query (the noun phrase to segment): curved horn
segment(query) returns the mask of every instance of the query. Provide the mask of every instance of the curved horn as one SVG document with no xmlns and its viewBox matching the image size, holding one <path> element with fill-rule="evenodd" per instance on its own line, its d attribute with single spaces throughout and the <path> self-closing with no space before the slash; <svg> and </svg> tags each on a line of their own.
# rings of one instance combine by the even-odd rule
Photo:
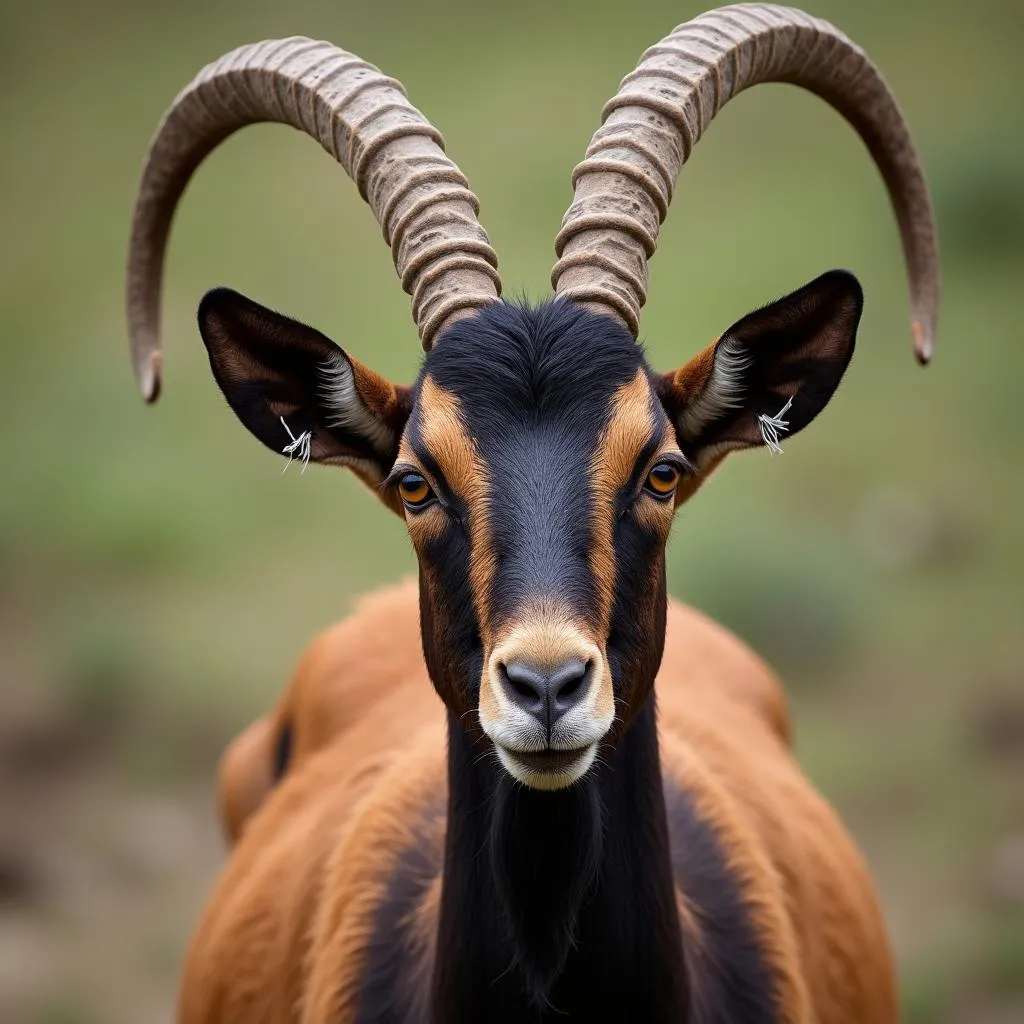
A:
<svg viewBox="0 0 1024 1024">
<path fill-rule="evenodd" d="M 267 120 L 291 125 L 314 137 L 344 168 L 372 209 L 390 246 L 404 290 L 412 295 L 413 314 L 425 349 L 429 349 L 440 331 L 453 320 L 497 299 L 500 292 L 496 255 L 477 219 L 478 202 L 458 168 L 444 153 L 442 135 L 410 104 L 400 83 L 360 59 L 325 42 L 296 37 L 241 46 L 203 69 L 168 109 L 149 148 L 134 211 L 127 275 L 127 309 L 132 361 L 145 400 L 154 401 L 160 389 L 159 305 L 164 254 L 175 207 L 192 173 L 209 152 L 238 128 Z"/>
<path fill-rule="evenodd" d="M 939 295 L 939 262 L 936 224 L 923 171 L 898 105 L 883 77 L 864 52 L 830 24 L 797 10 L 768 4 L 739 4 L 708 12 L 681 26 L 644 53 L 637 68 L 622 81 L 619 91 L 604 107 L 601 128 L 594 134 L 583 161 L 573 171 L 574 201 L 565 215 L 556 242 L 557 261 L 551 274 L 554 290 L 619 318 L 635 336 L 646 295 L 647 261 L 653 254 L 679 171 L 713 117 L 730 98 L 754 84 L 780 81 L 805 87 L 828 102 L 851 123 L 865 142 L 886 183 L 900 229 L 911 292 L 914 350 L 921 364 L 930 360 L 935 336 Z"/>
</svg>

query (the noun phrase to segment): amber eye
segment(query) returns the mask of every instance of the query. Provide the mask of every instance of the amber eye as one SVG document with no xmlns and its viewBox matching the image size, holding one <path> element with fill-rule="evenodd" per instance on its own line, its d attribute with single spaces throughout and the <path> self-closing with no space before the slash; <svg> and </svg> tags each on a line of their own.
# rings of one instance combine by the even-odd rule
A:
<svg viewBox="0 0 1024 1024">
<path fill-rule="evenodd" d="M 648 475 L 645 484 L 646 489 L 654 496 L 661 500 L 666 500 L 673 495 L 680 477 L 680 471 L 670 463 L 664 462 L 655 465 Z"/>
<path fill-rule="evenodd" d="M 415 512 L 423 508 L 433 499 L 433 492 L 430 486 L 423 476 L 415 473 L 407 473 L 400 479 L 398 488 L 401 499 L 407 508 Z"/>
</svg>

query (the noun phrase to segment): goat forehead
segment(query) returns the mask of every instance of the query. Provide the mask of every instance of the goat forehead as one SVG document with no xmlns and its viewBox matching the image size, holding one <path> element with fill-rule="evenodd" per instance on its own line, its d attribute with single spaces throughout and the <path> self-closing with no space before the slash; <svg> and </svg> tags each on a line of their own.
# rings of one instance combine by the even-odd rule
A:
<svg viewBox="0 0 1024 1024">
<path fill-rule="evenodd" d="M 616 390 L 634 377 L 643 363 L 642 351 L 626 330 L 613 321 L 568 302 L 552 302 L 533 309 L 501 302 L 453 325 L 425 360 L 424 371 L 446 390 L 458 395 L 468 416 L 482 418 L 489 411 L 511 422 L 563 418 L 568 411 L 589 418 L 602 416 Z"/>
<path fill-rule="evenodd" d="M 553 302 L 534 309 L 500 303 L 454 325 L 426 359 L 418 387 L 416 421 L 441 423 L 439 394 L 446 395 L 446 405 L 458 407 L 462 429 L 487 462 L 507 462 L 502 471 L 517 474 L 530 467 L 538 470 L 546 463 L 589 461 L 610 419 L 620 414 L 626 397 L 635 404 L 634 418 L 652 427 L 656 409 L 641 349 L 627 332 L 612 321 L 567 302 Z"/>
<path fill-rule="evenodd" d="M 517 492 L 531 504 L 547 504 L 568 488 L 578 487 L 580 477 L 601 477 L 604 492 L 631 479 L 636 463 L 666 439 L 668 422 L 642 367 L 623 383 L 588 396 L 588 401 L 511 404 L 506 393 L 488 404 L 475 404 L 472 398 L 438 385 L 431 373 L 423 377 L 406 437 L 412 450 L 430 469 L 436 467 L 453 489 L 467 499 L 480 488 L 471 481 L 483 477 L 498 490 Z"/>
</svg>

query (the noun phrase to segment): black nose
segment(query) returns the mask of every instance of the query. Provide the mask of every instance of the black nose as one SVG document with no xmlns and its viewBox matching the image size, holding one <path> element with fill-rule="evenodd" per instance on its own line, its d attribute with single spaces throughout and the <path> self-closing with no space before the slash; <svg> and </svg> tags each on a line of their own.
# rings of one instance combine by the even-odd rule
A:
<svg viewBox="0 0 1024 1024">
<path fill-rule="evenodd" d="M 589 674 L 590 664 L 575 660 L 570 660 L 551 670 L 538 670 L 519 662 L 513 662 L 500 667 L 502 680 L 506 693 L 513 702 L 541 722 L 549 732 L 556 721 L 583 698 L 587 688 L 583 685 Z"/>
</svg>

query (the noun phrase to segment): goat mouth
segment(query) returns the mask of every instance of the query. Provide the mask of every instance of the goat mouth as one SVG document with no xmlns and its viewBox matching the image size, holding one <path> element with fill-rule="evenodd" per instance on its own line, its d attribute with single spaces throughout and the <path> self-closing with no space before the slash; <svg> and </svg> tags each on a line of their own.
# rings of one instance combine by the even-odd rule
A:
<svg viewBox="0 0 1024 1024">
<path fill-rule="evenodd" d="M 589 746 L 570 750 L 548 749 L 540 751 L 527 752 L 506 750 L 506 754 L 524 767 L 533 771 L 548 773 L 561 771 L 575 766 L 589 751 Z"/>
</svg>

